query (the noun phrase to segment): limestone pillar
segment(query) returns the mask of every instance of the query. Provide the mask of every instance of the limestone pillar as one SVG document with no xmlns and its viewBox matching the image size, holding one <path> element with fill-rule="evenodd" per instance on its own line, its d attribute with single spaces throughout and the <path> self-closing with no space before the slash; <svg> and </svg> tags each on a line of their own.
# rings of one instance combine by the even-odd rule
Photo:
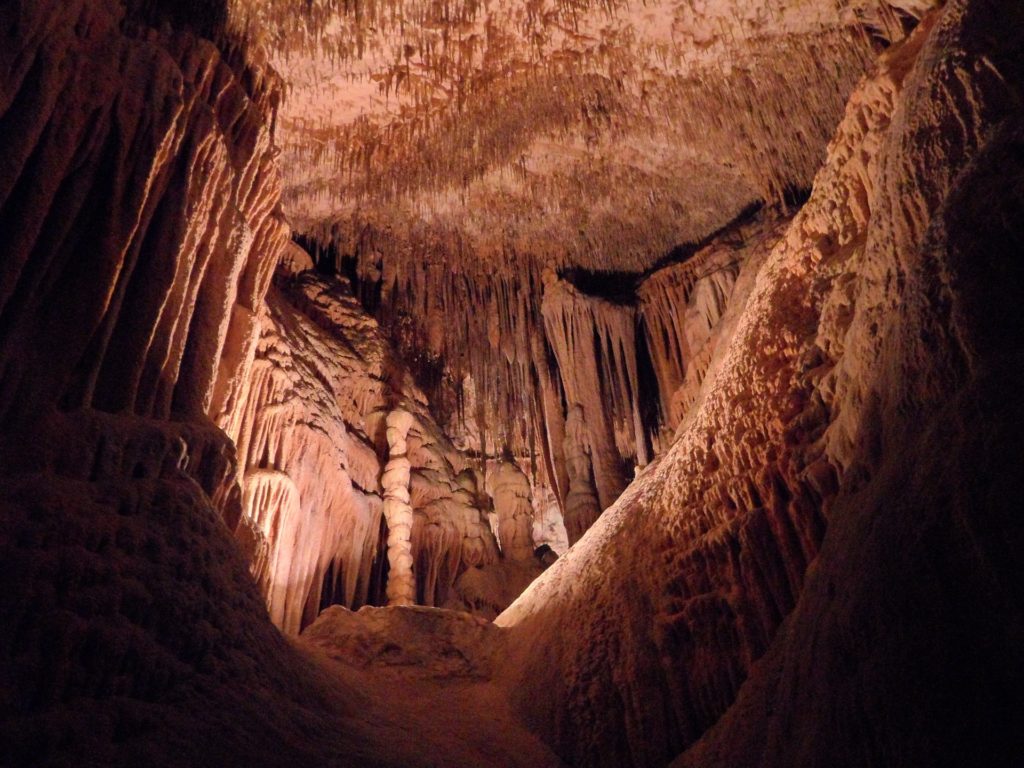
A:
<svg viewBox="0 0 1024 768">
<path fill-rule="evenodd" d="M 413 522 L 413 510 L 411 506 L 409 489 L 411 465 L 407 457 L 407 436 L 414 417 L 406 410 L 396 409 L 388 414 L 386 421 L 386 435 L 389 448 L 388 460 L 382 478 L 384 513 L 388 530 L 387 540 L 389 569 L 386 593 L 389 605 L 415 605 L 416 586 L 413 565 L 411 534 Z"/>
<path fill-rule="evenodd" d="M 500 549 L 505 557 L 512 560 L 527 560 L 533 555 L 531 489 L 527 478 L 512 461 L 501 461 L 488 479 L 491 484 L 494 508 L 498 519 L 498 538 Z"/>
<path fill-rule="evenodd" d="M 590 440 L 582 407 L 572 406 L 566 420 L 566 433 L 564 451 L 569 482 L 568 492 L 566 497 L 564 521 L 569 544 L 574 544 L 596 520 L 602 510 L 594 487 Z"/>
</svg>

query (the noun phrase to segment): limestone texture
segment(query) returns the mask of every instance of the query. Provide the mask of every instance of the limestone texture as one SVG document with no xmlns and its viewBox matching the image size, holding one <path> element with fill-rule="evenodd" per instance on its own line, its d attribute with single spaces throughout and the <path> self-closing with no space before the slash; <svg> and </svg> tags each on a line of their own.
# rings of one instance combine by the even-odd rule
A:
<svg viewBox="0 0 1024 768">
<path fill-rule="evenodd" d="M 1024 323 L 1024 6 L 1016 0 L 451 0 L 5 0 L 0 3 L 0 766 L 615 766 L 699 768 L 818 766 L 1017 766 L 1024 762 L 1024 585 L 1022 574 Z"/>
</svg>

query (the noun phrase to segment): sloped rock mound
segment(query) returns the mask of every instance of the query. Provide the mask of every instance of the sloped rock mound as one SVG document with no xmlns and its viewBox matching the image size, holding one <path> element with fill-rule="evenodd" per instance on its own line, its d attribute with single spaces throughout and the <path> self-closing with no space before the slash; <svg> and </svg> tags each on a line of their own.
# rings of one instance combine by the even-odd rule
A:
<svg viewBox="0 0 1024 768">
<path fill-rule="evenodd" d="M 500 655 L 502 630 L 485 620 L 464 612 L 412 606 L 378 608 L 364 607 L 355 613 L 341 606 L 334 606 L 322 612 L 315 622 L 302 633 L 303 640 L 323 650 L 331 659 L 362 668 L 375 667 L 400 668 L 414 674 L 437 678 L 487 678 L 492 675 L 496 657 Z"/>
</svg>

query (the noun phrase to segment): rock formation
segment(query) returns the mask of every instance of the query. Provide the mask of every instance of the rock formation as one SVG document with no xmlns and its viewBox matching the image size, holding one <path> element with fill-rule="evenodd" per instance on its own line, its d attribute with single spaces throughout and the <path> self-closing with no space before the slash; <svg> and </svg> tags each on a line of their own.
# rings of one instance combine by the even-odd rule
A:
<svg viewBox="0 0 1024 768">
<path fill-rule="evenodd" d="M 757 261 L 764 250 L 770 249 L 782 232 L 785 222 L 767 225 L 761 218 L 739 223 L 683 261 L 669 265 L 652 273 L 637 288 L 640 305 L 640 316 L 658 384 L 662 412 L 667 435 L 659 436 L 659 444 L 667 444 L 696 397 L 713 355 L 717 342 L 719 323 L 728 306 L 740 268 L 752 258 Z"/>
<path fill-rule="evenodd" d="M 1024 360 L 1018 321 L 1024 224 L 1024 7 L 1012 0 L 784 0 L 428 2 L 424 0 L 10 0 L 0 5 L 0 650 L 0 763 L 16 765 L 585 765 L 589 766 L 1018 765 L 1024 757 L 1020 515 Z"/>
<path fill-rule="evenodd" d="M 533 551 L 532 530 L 533 513 L 530 486 L 527 478 L 512 461 L 501 461 L 489 476 L 492 497 L 497 520 L 499 544 L 505 556 L 513 560 L 524 560 L 532 556 Z"/>
<path fill-rule="evenodd" d="M 541 547 L 546 546 L 557 555 L 563 555 L 569 546 L 569 541 L 563 514 L 554 491 L 547 487 L 538 485 L 534 487 L 532 497 L 533 512 L 532 537 L 535 547 Z"/>
<path fill-rule="evenodd" d="M 994 606 L 1010 586 L 994 552 L 952 534 L 941 520 L 970 513 L 951 476 L 942 479 L 912 464 L 937 461 L 937 443 L 918 439 L 910 461 L 902 446 L 923 427 L 949 435 L 949 398 L 981 396 L 977 351 L 969 340 L 994 317 L 985 310 L 947 303 L 959 269 L 948 254 L 950 206 L 970 187 L 991 199 L 1003 185 L 1001 174 L 985 176 L 989 152 L 1003 158 L 1020 116 L 1008 89 L 1017 43 L 998 43 L 984 31 L 998 18 L 1021 20 L 1019 12 L 997 4 L 954 3 L 926 20 L 910 39 L 880 57 L 878 70 L 855 91 L 809 200 L 766 257 L 742 270 L 733 291 L 746 298 L 730 313 L 703 385 L 702 401 L 660 463 L 640 478 L 588 536 L 497 620 L 523 637 L 511 684 L 525 716 L 569 759 L 607 765 L 664 763 L 712 729 L 680 765 L 878 764 L 898 753 L 946 764 L 981 754 L 1002 765 L 1011 740 L 1003 714 L 986 723 L 970 716 L 950 731 L 958 680 L 934 655 L 897 672 L 912 651 L 902 645 L 908 632 L 915 644 L 938 632 L 927 612 L 935 610 L 973 638 L 973 611 L 952 617 L 972 588 L 929 598 L 918 607 L 882 595 L 931 592 L 938 571 L 952 576 L 965 557 L 989 562 Z M 992 668 L 966 636 L 953 642 L 978 676 Z M 975 681 L 969 684 L 993 715 L 1002 695 Z M 977 459 L 975 439 L 962 432 L 946 446 Z M 915 486 L 923 472 L 933 479 L 928 491 L 893 490 L 899 475 Z M 923 710 L 947 724 L 910 735 Z M 1000 354 L 996 368 L 1008 373 L 1017 365 Z M 945 171 L 935 174 L 922 170 L 938 157 Z M 1019 215 L 996 229 L 1019 232 Z M 895 539 L 876 539 L 873 525 L 883 526 Z M 615 713 L 615 728 L 593 712 Z M 928 673 L 942 704 L 926 691 Z M 954 133 L 940 134 L 938 125 L 959 125 Z M 888 669 L 902 682 L 880 682 Z M 644 595 L 645 610 L 635 609 L 635 595 Z M 949 354 L 923 351 L 936 342 Z"/>
<path fill-rule="evenodd" d="M 377 323 L 366 313 L 342 277 L 317 275 L 305 250 L 289 246 L 259 315 L 260 331 L 251 376 L 237 407 L 220 421 L 239 449 L 242 511 L 236 531 L 276 625 L 295 634 L 324 607 L 335 602 L 352 608 L 382 600 L 388 584 L 384 569 L 387 535 L 381 535 L 381 516 L 385 509 L 382 481 L 388 458 L 386 419 L 390 402 L 400 398 L 410 403 L 409 424 L 418 434 L 438 430 L 422 404 L 423 397 L 407 374 L 395 369 L 393 351 Z M 432 443 L 430 450 L 416 450 L 409 465 L 417 488 L 416 507 L 421 508 L 440 495 L 448 498 L 457 482 L 454 464 L 462 461 L 450 445 Z M 449 580 L 457 578 L 464 537 L 473 540 L 482 552 L 496 549 L 492 538 L 485 545 L 463 509 L 452 513 L 452 534 L 433 559 L 457 562 Z M 403 538 L 414 548 L 407 557 L 424 556 L 410 516 Z M 427 567 L 410 590 L 412 603 L 429 577 Z"/>
<path fill-rule="evenodd" d="M 413 417 L 406 411 L 397 408 L 389 413 L 386 420 L 387 427 L 388 459 L 381 482 L 384 496 L 384 513 L 388 528 L 387 543 L 387 552 L 389 567 L 387 594 L 389 605 L 415 605 L 415 584 L 411 540 L 413 516 L 409 492 L 410 467 L 406 440 Z"/>
<path fill-rule="evenodd" d="M 371 366 L 344 344 L 353 327 L 340 322 L 330 338 L 292 303 L 289 291 L 273 288 L 260 315 L 260 333 L 245 399 L 223 423 L 238 447 L 243 508 L 236 534 L 251 558 L 253 574 L 267 598 L 271 619 L 287 632 L 297 632 L 301 625 L 312 620 L 320 609 L 322 585 L 329 570 L 341 601 L 348 605 L 365 603 L 370 589 L 370 565 L 376 550 L 381 503 L 378 491 L 379 460 L 361 427 L 361 411 L 381 396 L 372 390 L 379 382 L 360 369 Z M 307 279 L 303 286 L 310 293 L 324 289 L 325 285 Z"/>
<path fill-rule="evenodd" d="M 601 506 L 594 489 L 589 431 L 584 419 L 582 406 L 576 405 L 570 408 L 565 425 L 566 434 L 564 451 L 568 477 L 568 489 L 565 501 L 565 525 L 569 542 L 574 544 L 594 522 L 600 514 Z"/>
</svg>

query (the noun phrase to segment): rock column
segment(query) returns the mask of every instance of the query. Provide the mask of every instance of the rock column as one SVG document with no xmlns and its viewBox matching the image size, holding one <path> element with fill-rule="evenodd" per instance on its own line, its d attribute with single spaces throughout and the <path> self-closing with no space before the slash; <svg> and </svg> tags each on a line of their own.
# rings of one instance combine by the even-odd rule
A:
<svg viewBox="0 0 1024 768">
<path fill-rule="evenodd" d="M 499 545 L 504 556 L 512 560 L 528 560 L 533 554 L 532 521 L 533 514 L 529 481 L 519 468 L 512 461 L 501 461 L 491 477 L 493 502 L 498 521 L 498 535 Z"/>
<path fill-rule="evenodd" d="M 382 478 L 382 485 L 384 496 L 384 513 L 388 529 L 388 550 L 389 572 L 386 592 L 389 605 L 415 605 L 415 585 L 411 537 L 413 521 L 413 510 L 410 503 L 409 483 L 411 466 L 407 456 L 407 446 L 406 439 L 414 417 L 409 412 L 396 408 L 388 414 L 386 421 L 386 433 L 389 449 L 389 459 Z"/>
<path fill-rule="evenodd" d="M 565 505 L 565 516 L 564 521 L 569 545 L 574 544 L 596 520 L 601 512 L 601 506 L 594 487 L 589 434 L 583 415 L 583 408 L 574 405 L 570 410 L 566 422 L 566 435 L 564 448 L 569 484 Z"/>
</svg>

